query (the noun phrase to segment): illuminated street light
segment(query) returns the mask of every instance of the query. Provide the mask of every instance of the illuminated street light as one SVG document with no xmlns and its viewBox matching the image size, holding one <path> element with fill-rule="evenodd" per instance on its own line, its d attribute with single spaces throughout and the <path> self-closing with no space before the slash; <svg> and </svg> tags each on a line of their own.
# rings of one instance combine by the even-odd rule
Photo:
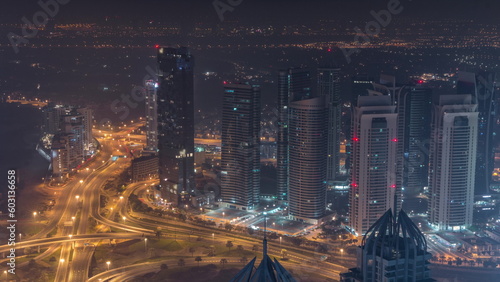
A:
<svg viewBox="0 0 500 282">
<path fill-rule="evenodd" d="M 126 217 L 124 215 L 122 218 L 124 222 L 126 221 Z"/>
<path fill-rule="evenodd" d="M 279 237 L 280 241 L 280 247 L 282 243 L 282 237 L 281 236 Z"/>
<path fill-rule="evenodd" d="M 73 216 L 72 219 L 72 221 L 75 221 L 75 216 Z"/>
<path fill-rule="evenodd" d="M 213 245 L 214 243 L 214 233 L 212 233 Z"/>
<path fill-rule="evenodd" d="M 108 272 L 109 270 L 111 261 L 110 263 L 110 261 L 106 261 L 107 267 Z"/>
<path fill-rule="evenodd" d="M 123 198 L 123 196 L 120 196 L 119 199 L 122 200 Z"/>
<path fill-rule="evenodd" d="M 145 246 L 145 253 L 147 250 L 147 240 L 149 239 L 145 238 L 144 240 Z"/>
<path fill-rule="evenodd" d="M 75 196 L 76 200 L 78 200 L 80 196 L 78 195 Z"/>
<path fill-rule="evenodd" d="M 64 258 L 61 258 L 60 261 L 60 263 L 64 263 L 65 259 L 64 261 Z"/>
<path fill-rule="evenodd" d="M 33 212 L 34 221 L 36 222 L 36 218 L 37 212 Z"/>
</svg>

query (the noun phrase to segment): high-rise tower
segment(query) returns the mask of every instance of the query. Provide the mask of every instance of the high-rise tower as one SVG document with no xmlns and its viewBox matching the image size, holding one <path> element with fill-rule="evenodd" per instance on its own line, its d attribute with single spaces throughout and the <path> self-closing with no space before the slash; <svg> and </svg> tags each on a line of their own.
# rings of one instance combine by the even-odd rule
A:
<svg viewBox="0 0 500 282">
<path fill-rule="evenodd" d="M 174 205 L 178 205 L 181 193 L 189 193 L 194 187 L 194 112 L 193 101 L 194 97 L 193 76 L 194 58 L 186 47 L 176 48 L 159 47 L 158 52 L 159 88 L 157 89 L 158 107 L 158 143 L 160 167 L 160 188 L 164 197 Z"/>
<path fill-rule="evenodd" d="M 404 187 L 404 195 L 410 197 L 416 196 L 423 192 L 423 188 L 428 186 L 428 176 L 429 150 L 432 101 L 432 89 L 417 84 L 404 86 L 399 92 L 397 99 L 398 124 L 399 138 L 402 146 L 401 150 L 403 163 L 402 164 L 402 187 Z"/>
<path fill-rule="evenodd" d="M 397 184 L 397 152 L 398 148 L 396 107 L 392 104 L 390 96 L 359 96 L 357 106 L 354 110 L 352 126 L 352 154 L 350 204 L 350 228 L 359 235 L 365 234 L 369 227 L 377 221 L 388 209 L 399 210 L 401 206 L 401 188 Z"/>
<path fill-rule="evenodd" d="M 226 207 L 246 210 L 251 209 L 258 204 L 259 199 L 260 181 L 260 93 L 260 89 L 256 86 L 245 84 L 227 84 L 224 88 L 222 125 L 221 182 L 222 205 Z"/>
<path fill-rule="evenodd" d="M 145 83 L 145 101 L 146 127 L 146 151 L 156 152 L 158 147 L 158 120 L 157 93 L 158 83 L 153 80 L 147 80 Z"/>
<path fill-rule="evenodd" d="M 278 81 L 278 128 L 277 151 L 277 192 L 278 200 L 283 201 L 288 201 L 288 173 L 289 159 L 288 155 L 289 149 L 288 143 L 289 129 L 289 106 L 291 102 L 306 99 L 312 97 L 311 88 L 311 76 L 308 70 L 300 68 L 290 68 L 290 69 L 280 71 Z"/>
<path fill-rule="evenodd" d="M 457 90 L 457 94 L 470 94 L 473 98 L 473 103 L 478 105 L 478 131 L 476 161 L 476 172 L 474 184 L 475 194 L 480 195 L 488 194 L 494 165 L 494 146 L 493 142 L 495 118 L 495 85 L 496 73 L 484 71 L 477 74 L 466 72 L 458 72 Z"/>
<path fill-rule="evenodd" d="M 473 103 L 473 95 L 442 95 L 433 109 L 432 118 L 430 153 L 429 184 L 430 199 L 428 209 L 429 221 L 436 229 L 455 231 L 464 229 L 472 224 L 474 189 L 477 143 L 478 119 L 477 105 Z"/>
<path fill-rule="evenodd" d="M 324 216 L 326 208 L 326 165 L 327 156 L 325 153 L 327 146 L 327 131 L 326 127 L 328 123 L 327 119 L 328 109 L 325 104 L 325 96 L 296 101 L 289 104 L 289 206 L 291 218 L 316 224 L 320 218 Z"/>
<path fill-rule="evenodd" d="M 341 113 L 340 90 L 340 68 L 331 68 L 325 67 L 318 69 L 318 89 L 320 97 L 326 97 L 326 101 L 328 110 L 328 118 L 327 116 L 328 123 L 327 152 L 326 150 L 327 158 L 327 183 L 331 185 L 338 175 L 340 163 L 340 145 L 341 123 Z"/>
</svg>

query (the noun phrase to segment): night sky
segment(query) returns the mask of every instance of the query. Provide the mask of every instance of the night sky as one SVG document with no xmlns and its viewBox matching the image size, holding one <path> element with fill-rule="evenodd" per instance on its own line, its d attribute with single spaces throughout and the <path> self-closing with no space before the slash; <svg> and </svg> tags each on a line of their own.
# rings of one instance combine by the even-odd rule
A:
<svg viewBox="0 0 500 282">
<path fill-rule="evenodd" d="M 125 21 L 143 20 L 148 17 L 166 21 L 189 23 L 194 19 L 219 21 L 211 0 L 186 1 L 156 0 L 127 1 L 107 0 L 102 1 L 92 0 L 72 0 L 67 4 L 62 6 L 56 20 L 62 21 L 74 19 L 117 17 Z M 387 6 L 388 0 L 312 0 L 308 1 L 278 0 L 267 1 L 259 0 L 243 0 L 233 11 L 225 14 L 226 20 L 238 20 L 244 22 L 257 22 L 261 23 L 284 22 L 295 23 L 306 22 L 320 18 L 345 17 L 364 17 L 372 10 L 378 10 Z M 461 18 L 471 18 L 488 21 L 499 21 L 497 16 L 500 9 L 500 1 L 490 0 L 460 0 L 418 1 L 400 0 L 401 5 L 405 7 L 404 14 L 432 18 L 452 17 Z M 18 21 L 24 16 L 29 17 L 40 9 L 35 0 L 11 0 L 2 2 L 0 22 L 7 22 Z"/>
</svg>

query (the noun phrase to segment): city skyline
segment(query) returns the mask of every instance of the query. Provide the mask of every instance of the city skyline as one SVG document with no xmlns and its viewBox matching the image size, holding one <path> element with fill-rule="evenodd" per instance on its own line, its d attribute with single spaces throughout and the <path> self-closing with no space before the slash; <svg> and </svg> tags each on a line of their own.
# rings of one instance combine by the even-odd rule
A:
<svg viewBox="0 0 500 282">
<path fill-rule="evenodd" d="M 2 138 L 0 169 L 7 178 L 7 185 L 0 186 L 0 280 L 13 281 L 288 281 L 494 281 L 500 280 L 500 133 L 500 86 L 496 83 L 500 69 L 499 2 L 492 0 L 464 1 L 344 0 L 282 1 L 115 1 L 23 0 L 4 4 L 0 27 L 4 39 L 0 44 L 0 132 Z"/>
</svg>

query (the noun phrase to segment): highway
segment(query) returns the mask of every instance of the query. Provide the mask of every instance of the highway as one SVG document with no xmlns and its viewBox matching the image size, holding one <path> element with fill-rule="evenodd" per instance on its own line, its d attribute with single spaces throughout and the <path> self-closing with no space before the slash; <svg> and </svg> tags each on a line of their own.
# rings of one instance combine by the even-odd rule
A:
<svg viewBox="0 0 500 282">
<path fill-rule="evenodd" d="M 188 240 L 193 236 L 211 238 L 220 245 L 232 240 L 235 245 L 241 245 L 250 250 L 254 245 L 261 245 L 263 240 L 251 236 L 214 228 L 196 225 L 171 219 L 162 218 L 130 211 L 127 204 L 128 198 L 133 192 L 142 195 L 156 183 L 149 181 L 130 184 L 114 204 L 111 200 L 107 208 L 114 207 L 105 218 L 100 211 L 100 197 L 102 190 L 108 179 L 113 178 L 127 167 L 131 159 L 122 157 L 112 159 L 112 155 L 129 156 L 129 150 L 126 144 L 143 142 L 144 136 L 130 134 L 132 130 L 143 124 L 142 122 L 125 127 L 118 132 L 103 130 L 94 130 L 96 136 L 102 145 L 98 155 L 61 188 L 46 187 L 49 191 L 58 193 L 58 198 L 53 209 L 53 216 L 39 233 L 16 244 L 16 248 L 20 249 L 28 247 L 49 246 L 47 251 L 35 258 L 39 260 L 53 254 L 60 246 L 61 250 L 54 281 L 87 281 L 92 257 L 96 248 L 101 242 L 116 239 L 141 239 L 145 236 L 153 236 L 158 227 L 165 231 L 164 235 L 181 240 Z M 290 245 L 283 245 L 270 241 L 268 254 L 280 258 L 282 247 L 287 249 L 290 267 L 297 269 L 304 267 L 326 277 L 338 279 L 338 274 L 346 270 L 343 266 L 319 261 L 319 253 Z M 117 270 L 107 271 L 96 275 L 88 281 L 98 281 L 98 279 L 113 279 L 113 281 L 124 281 L 131 277 L 159 270 L 159 263 L 129 265 L 121 273 Z M 111 228 L 123 230 L 123 233 L 97 233 L 89 227 L 89 218 L 93 218 L 99 223 Z M 119 222 L 112 221 L 116 214 L 127 219 Z M 57 234 L 49 239 L 45 237 L 57 227 Z M 204 264 L 218 259 L 204 257 Z M 0 252 L 6 252 L 10 246 L 0 246 Z M 212 238 L 212 233 L 218 234 Z M 175 264 L 173 260 L 170 264 Z"/>
</svg>

